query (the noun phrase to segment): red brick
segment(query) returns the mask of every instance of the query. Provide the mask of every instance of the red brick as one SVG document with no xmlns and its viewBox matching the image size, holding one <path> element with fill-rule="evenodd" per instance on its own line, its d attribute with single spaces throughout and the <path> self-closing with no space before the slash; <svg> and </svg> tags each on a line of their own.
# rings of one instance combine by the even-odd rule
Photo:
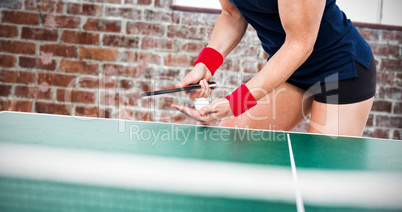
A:
<svg viewBox="0 0 402 212">
<path fill-rule="evenodd" d="M 197 53 L 197 54 L 208 44 L 204 43 L 195 43 L 191 42 L 189 43 L 185 43 L 182 47 L 182 51 L 192 53 Z"/>
<path fill-rule="evenodd" d="M 135 37 L 130 37 L 114 35 L 104 35 L 103 40 L 103 44 L 106 46 L 127 47 L 125 48 L 138 48 L 139 46 L 139 38 Z"/>
<path fill-rule="evenodd" d="M 369 114 L 368 120 L 367 121 L 366 126 L 370 127 L 373 126 L 374 120 L 374 115 L 373 114 Z"/>
<path fill-rule="evenodd" d="M 35 105 L 35 112 L 40 113 L 56 114 L 63 115 L 71 115 L 67 108 L 70 106 L 68 105 L 63 104 L 59 104 L 44 102 L 36 102 Z M 71 106 L 70 107 L 71 109 Z"/>
<path fill-rule="evenodd" d="M 394 128 L 398 128 L 402 129 L 402 117 L 394 116 L 395 117 L 391 117 L 391 126 Z"/>
<path fill-rule="evenodd" d="M 389 116 L 377 115 L 376 114 L 375 121 L 375 126 L 378 127 L 392 127 L 391 124 L 391 118 Z"/>
<path fill-rule="evenodd" d="M 193 66 L 195 60 L 196 59 L 186 55 L 176 55 L 178 54 L 172 55 L 170 54 L 164 57 L 164 65 L 167 66 L 173 66 L 178 67 L 176 66 L 182 67 L 186 67 Z"/>
<path fill-rule="evenodd" d="M 383 37 L 382 39 L 384 40 L 399 41 L 397 42 L 402 43 L 402 32 L 400 31 L 391 31 L 385 30 L 383 31 L 382 32 Z"/>
<path fill-rule="evenodd" d="M 79 116 L 92 117 L 107 118 L 111 118 L 111 109 L 100 109 L 97 107 L 88 107 L 76 106 L 74 115 Z"/>
<path fill-rule="evenodd" d="M 45 87 L 47 86 L 45 85 L 66 87 L 71 83 L 71 85 L 75 85 L 76 79 L 76 77 L 71 75 L 58 74 L 52 73 L 39 73 L 38 76 L 38 84 L 43 86 Z"/>
<path fill-rule="evenodd" d="M 2 52 L 6 52 L 18 54 L 23 54 L 34 55 L 35 53 L 35 45 L 34 43 L 30 43 L 17 41 L 10 41 L 0 40 L 0 51 Z"/>
<path fill-rule="evenodd" d="M 98 77 L 91 77 L 83 76 L 79 78 L 79 81 L 80 87 L 85 88 L 113 88 L 117 87 L 117 81 L 115 77 L 113 76 L 105 76 L 100 78 Z"/>
<path fill-rule="evenodd" d="M 104 61 L 115 61 L 119 53 L 120 52 L 116 49 L 112 49 L 94 48 L 89 48 L 81 47 L 80 50 L 80 58 L 84 59 L 88 59 Z"/>
<path fill-rule="evenodd" d="M 180 13 L 172 12 L 168 11 L 170 12 L 151 10 L 145 10 L 144 12 L 146 21 L 155 22 L 159 22 L 157 23 L 163 22 L 173 24 L 179 24 L 180 22 Z"/>
<path fill-rule="evenodd" d="M 47 1 L 41 0 L 43 1 L 33 0 L 26 0 L 24 1 L 25 9 L 28 10 L 32 10 L 40 12 L 51 13 L 62 13 L 63 7 L 63 1 L 55 0 L 57 1 L 49 0 L 45 0 Z"/>
<path fill-rule="evenodd" d="M 396 86 L 402 87 L 402 73 L 397 73 L 395 77 L 394 82 Z"/>
<path fill-rule="evenodd" d="M 43 29 L 31 28 L 23 27 L 22 30 L 21 38 L 28 39 L 36 40 L 51 41 L 57 41 L 58 36 L 58 32 L 57 29 Z"/>
<path fill-rule="evenodd" d="M 26 112 L 31 112 L 32 110 L 32 102 L 28 101 L 13 101 L 11 110 L 13 111 Z"/>
<path fill-rule="evenodd" d="M 60 62 L 60 71 L 65 72 L 73 73 L 88 74 L 97 74 L 98 70 L 98 65 L 94 63 L 87 63 L 82 61 L 62 60 Z"/>
<path fill-rule="evenodd" d="M 137 111 L 133 112 L 131 120 L 146 121 L 154 121 L 154 117 L 152 112 L 142 111 Z"/>
<path fill-rule="evenodd" d="M 139 98 L 139 101 L 137 101 L 137 105 L 143 110 L 147 110 L 149 111 L 154 110 L 152 109 L 156 107 L 155 100 L 155 98 Z M 145 91 L 150 91 L 148 90 L 142 90 Z"/>
<path fill-rule="evenodd" d="M 141 91 L 149 91 L 154 89 L 151 89 L 150 84 L 149 84 L 145 82 L 141 82 L 137 83 L 136 87 L 140 88 Z"/>
<path fill-rule="evenodd" d="M 4 25 L 0 25 L 0 37 L 4 37 L 11 38 L 16 37 L 18 34 L 17 27 L 15 26 Z"/>
<path fill-rule="evenodd" d="M 395 129 L 393 133 L 393 135 L 392 139 L 401 140 L 402 140 L 402 130 L 399 130 Z"/>
<path fill-rule="evenodd" d="M 112 20 L 100 19 L 93 19 L 89 18 L 83 27 L 83 29 L 91 31 L 113 32 L 120 32 L 121 30 L 121 21 Z"/>
<path fill-rule="evenodd" d="M 377 94 L 378 92 L 377 98 L 382 99 L 386 98 L 385 97 L 385 88 L 381 86 L 377 88 Z"/>
<path fill-rule="evenodd" d="M 180 22 L 182 25 L 195 26 L 205 26 L 213 28 L 215 25 L 218 15 L 211 14 L 207 15 L 206 15 L 203 13 L 185 13 L 183 14 L 182 14 Z"/>
<path fill-rule="evenodd" d="M 34 86 L 16 86 L 15 91 L 15 96 L 20 97 L 35 99 L 51 99 L 52 97 L 52 90 L 48 87 L 44 89 L 40 88 L 42 87 Z"/>
<path fill-rule="evenodd" d="M 386 85 L 392 85 L 394 81 L 394 73 L 390 72 L 384 72 L 378 71 L 377 74 L 377 84 Z"/>
<path fill-rule="evenodd" d="M 100 100 L 99 100 L 101 105 L 112 106 L 114 107 L 119 106 L 136 106 L 137 104 L 137 102 L 140 98 L 137 92 L 121 92 L 117 93 L 113 92 L 102 92 L 100 96 Z"/>
<path fill-rule="evenodd" d="M 121 2 L 121 0 L 87 0 L 85 1 L 92 2 L 105 3 L 109 3 L 120 4 Z"/>
<path fill-rule="evenodd" d="M 170 97 L 160 97 L 158 102 L 157 108 L 160 109 L 171 109 L 171 104 L 179 102 L 178 101 L 178 100 L 174 98 Z"/>
<path fill-rule="evenodd" d="M 390 130 L 388 129 L 376 129 L 371 133 L 371 137 L 378 138 L 388 139 L 389 138 Z"/>
<path fill-rule="evenodd" d="M 56 44 L 47 44 L 40 46 L 40 52 L 49 53 L 53 54 L 53 56 L 68 57 L 77 57 L 77 48 L 76 46 L 72 46 Z"/>
<path fill-rule="evenodd" d="M 370 45 L 372 49 L 374 54 L 377 56 L 386 56 L 395 57 L 399 57 L 399 47 L 398 45 L 382 44 L 375 44 L 371 43 Z"/>
<path fill-rule="evenodd" d="M 269 58 L 269 54 L 264 51 L 263 52 L 263 59 L 266 60 Z"/>
<path fill-rule="evenodd" d="M 100 112 L 98 107 L 87 107 L 77 106 L 75 109 L 75 114 L 73 114 L 77 116 L 94 117 L 100 117 Z"/>
<path fill-rule="evenodd" d="M 56 61 L 52 59 L 50 60 L 52 61 L 46 61 L 43 59 L 39 58 L 21 57 L 19 59 L 19 65 L 22 67 L 27 68 L 31 68 L 49 70 L 55 70 L 56 68 Z"/>
<path fill-rule="evenodd" d="M 22 2 L 20 1 L 13 1 L 9 0 L 11 1 L 0 1 L 0 8 L 16 9 L 21 9 L 22 7 Z"/>
<path fill-rule="evenodd" d="M 375 100 L 372 107 L 372 111 L 383 112 L 391 113 L 392 111 L 392 102 L 379 100 Z"/>
<path fill-rule="evenodd" d="M 213 98 L 214 99 L 221 98 L 225 98 L 226 96 L 231 94 L 235 88 L 226 86 L 224 85 L 222 85 L 218 87 L 212 92 Z"/>
<path fill-rule="evenodd" d="M 141 46 L 142 49 L 151 49 L 159 51 L 175 51 L 178 49 L 179 43 L 176 41 L 171 40 L 173 39 L 157 38 L 147 37 L 143 37 L 142 39 Z"/>
<path fill-rule="evenodd" d="M 171 5 L 171 0 L 155 0 L 155 7 L 160 8 L 169 8 Z"/>
<path fill-rule="evenodd" d="M 243 74 L 242 77 L 240 77 L 236 74 L 229 74 L 222 71 L 217 71 L 219 72 L 215 73 L 214 78 L 215 82 L 220 85 L 216 90 L 214 90 L 213 94 L 216 95 L 221 98 L 226 96 L 230 94 L 231 93 L 227 93 L 228 90 L 232 90 L 226 86 L 228 86 L 233 85 L 237 87 L 238 85 L 243 84 L 244 81 L 242 80 L 247 80 L 251 78 L 251 77 L 256 74 Z M 222 96 L 218 96 L 221 95 L 224 93 L 227 95 Z"/>
<path fill-rule="evenodd" d="M 121 96 L 119 102 L 120 105 L 131 106 L 137 106 L 139 101 L 143 101 L 139 99 L 141 99 L 141 97 L 139 97 L 139 93 L 135 89 L 134 91 L 130 90 L 132 91 L 124 92 Z"/>
<path fill-rule="evenodd" d="M 141 18 L 141 10 L 139 10 L 132 8 L 122 8 L 110 7 L 106 7 L 105 12 L 105 17 L 118 17 L 126 19 L 135 20 L 140 20 Z"/>
<path fill-rule="evenodd" d="M 259 69 L 258 68 L 258 61 L 243 61 L 242 63 L 243 71 L 246 73 L 258 73 Z"/>
<path fill-rule="evenodd" d="M 62 16 L 53 15 L 49 15 L 45 14 L 44 16 L 43 14 L 43 26 L 53 28 L 78 28 L 80 24 L 81 20 L 80 17 Z"/>
<path fill-rule="evenodd" d="M 112 92 L 102 92 L 99 97 L 99 102 L 101 105 L 112 106 L 114 107 L 119 105 L 120 100 L 119 95 L 118 93 Z"/>
<path fill-rule="evenodd" d="M 14 67 L 16 60 L 14 56 L 8 55 L 0 55 L 0 67 Z"/>
<path fill-rule="evenodd" d="M 84 44 L 93 45 L 98 45 L 99 43 L 99 34 L 95 33 L 82 32 L 74 31 L 64 30 L 62 34 L 61 40 L 66 43 Z"/>
<path fill-rule="evenodd" d="M 129 120 L 137 120 L 135 119 L 134 119 L 133 114 L 134 116 L 134 112 L 132 110 L 125 107 L 119 107 L 117 111 L 116 110 L 115 115 L 118 119 Z"/>
<path fill-rule="evenodd" d="M 249 46 L 245 46 L 239 45 L 232 51 L 231 55 L 235 56 L 244 57 L 251 57 L 255 58 L 259 56 L 260 54 L 260 47 Z"/>
<path fill-rule="evenodd" d="M 178 69 L 157 69 L 151 68 L 147 70 L 145 78 L 150 79 L 156 80 L 156 77 L 158 77 L 158 80 L 166 80 L 178 82 L 181 80 L 180 77 L 181 71 Z"/>
<path fill-rule="evenodd" d="M 88 4 L 68 3 L 67 4 L 67 13 L 70 14 L 78 15 L 95 16 L 100 16 L 102 12 L 102 6 L 98 5 Z"/>
<path fill-rule="evenodd" d="M 169 25 L 168 27 L 168 31 L 167 36 L 171 38 L 179 38 L 195 40 L 201 40 L 205 39 L 206 33 L 205 29 L 193 26 L 189 27 L 190 26 L 180 25 Z"/>
<path fill-rule="evenodd" d="M 394 87 L 386 87 L 384 90 L 385 98 L 390 99 L 401 100 L 402 98 L 402 88 Z"/>
<path fill-rule="evenodd" d="M 0 96 L 1 96 L 5 97 L 10 95 L 11 91 L 11 86 L 9 85 L 1 85 L 0 83 Z"/>
<path fill-rule="evenodd" d="M 396 114 L 402 114 L 402 102 L 396 102 L 393 107 L 393 112 Z"/>
<path fill-rule="evenodd" d="M 130 89 L 134 87 L 134 83 L 133 80 L 126 80 L 124 79 L 120 81 L 120 87 L 124 89 Z"/>
<path fill-rule="evenodd" d="M 33 13 L 29 13 L 16 11 L 3 11 L 2 14 L 2 23 L 8 23 L 26 25 L 38 25 L 39 23 L 39 18 L 38 14 Z"/>
<path fill-rule="evenodd" d="M 140 22 L 128 22 L 127 25 L 127 32 L 128 34 L 143 35 L 162 36 L 164 35 L 165 29 L 163 26 L 164 25 L 154 23 Z"/>
<path fill-rule="evenodd" d="M 137 4 L 140 5 L 151 5 L 152 1 L 153 0 L 137 0 Z"/>
<path fill-rule="evenodd" d="M 124 53 L 120 59 L 121 62 L 129 62 L 133 63 L 134 62 L 138 62 L 139 60 L 139 54 L 137 52 L 133 52 L 128 51 L 124 52 Z"/>
<path fill-rule="evenodd" d="M 76 90 L 71 90 L 71 93 L 70 91 L 58 89 L 57 92 L 56 97 L 58 101 L 67 102 L 70 100 L 72 102 L 77 103 L 94 104 L 95 102 L 95 96 L 93 92 L 84 91 Z M 69 96 L 70 94 L 70 99 L 65 99 Z"/>
<path fill-rule="evenodd" d="M 134 82 L 136 81 L 130 80 L 126 80 L 124 79 L 120 81 L 120 83 L 121 87 L 127 90 L 133 91 L 135 93 L 126 93 L 126 95 L 131 97 L 135 99 L 139 99 L 139 95 L 138 93 L 152 90 L 150 84 L 146 82 L 140 81 Z M 145 99 L 142 100 L 145 101 Z"/>
<path fill-rule="evenodd" d="M 380 36 L 380 32 L 382 31 L 378 30 L 365 28 L 361 29 L 363 28 L 357 28 L 359 32 L 366 41 L 378 41 Z"/>
<path fill-rule="evenodd" d="M 0 71 L 0 82 L 9 83 L 16 83 L 25 84 L 34 83 L 35 79 L 35 73 L 31 72 L 13 71 L 7 71 L 4 70 Z"/>
<path fill-rule="evenodd" d="M 11 108 L 11 104 L 12 104 L 11 100 L 1 99 L 0 100 L 0 111 L 4 111 L 12 109 Z"/>
<path fill-rule="evenodd" d="M 266 61 L 259 61 L 257 66 L 258 72 L 262 70 L 262 68 L 266 65 Z"/>
<path fill-rule="evenodd" d="M 240 71 L 240 62 L 237 60 L 226 59 L 223 63 L 219 69 L 220 70 L 224 70 L 238 72 Z"/>
<path fill-rule="evenodd" d="M 147 64 L 151 64 L 160 65 L 161 63 L 161 57 L 160 55 L 147 52 L 145 53 L 141 53 L 140 56 L 140 60 Z"/>
<path fill-rule="evenodd" d="M 103 73 L 106 75 L 113 75 L 131 77 L 138 77 L 145 73 L 146 71 L 146 69 L 141 66 L 127 66 L 111 64 L 105 64 L 103 67 Z"/>
<path fill-rule="evenodd" d="M 402 72 L 402 59 L 382 59 L 381 61 L 381 65 L 380 70 L 389 71 L 393 71 Z"/>
</svg>

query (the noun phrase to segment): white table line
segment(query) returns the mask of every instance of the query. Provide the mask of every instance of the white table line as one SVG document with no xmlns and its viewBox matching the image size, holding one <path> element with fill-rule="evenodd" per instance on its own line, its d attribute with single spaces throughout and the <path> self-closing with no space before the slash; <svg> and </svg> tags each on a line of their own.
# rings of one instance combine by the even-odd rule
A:
<svg viewBox="0 0 402 212">
<path fill-rule="evenodd" d="M 295 162 L 291 144 L 291 140 L 289 134 L 287 134 L 288 143 L 290 159 L 292 172 L 293 179 L 295 187 L 296 204 L 298 212 L 304 212 L 304 205 L 302 197 L 300 191 L 300 187 L 299 187 L 297 174 Z"/>
</svg>

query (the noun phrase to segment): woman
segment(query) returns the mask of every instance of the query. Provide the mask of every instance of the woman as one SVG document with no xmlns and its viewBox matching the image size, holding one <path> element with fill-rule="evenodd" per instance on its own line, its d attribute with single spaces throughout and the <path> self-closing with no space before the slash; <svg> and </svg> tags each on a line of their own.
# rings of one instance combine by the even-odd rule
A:
<svg viewBox="0 0 402 212">
<path fill-rule="evenodd" d="M 184 86 L 188 84 L 200 82 L 202 89 L 192 94 L 190 98 L 205 97 L 212 93 L 207 84 L 218 67 L 222 64 L 223 60 L 235 47 L 239 43 L 245 32 L 248 24 L 252 25 L 256 31 L 264 49 L 269 55 L 268 61 L 260 72 L 230 95 L 225 98 L 219 99 L 204 107 L 198 112 L 191 108 L 173 104 L 172 107 L 201 122 L 209 122 L 222 119 L 221 126 L 230 127 L 244 127 L 266 129 L 273 128 L 283 130 L 290 130 L 296 126 L 307 116 L 311 114 L 308 132 L 328 134 L 361 136 L 363 132 L 374 98 L 376 75 L 375 64 L 371 50 L 369 46 L 333 0 L 220 0 L 222 11 L 217 21 L 210 41 L 207 47 L 203 49 L 198 57 L 194 68 L 178 86 Z"/>
</svg>

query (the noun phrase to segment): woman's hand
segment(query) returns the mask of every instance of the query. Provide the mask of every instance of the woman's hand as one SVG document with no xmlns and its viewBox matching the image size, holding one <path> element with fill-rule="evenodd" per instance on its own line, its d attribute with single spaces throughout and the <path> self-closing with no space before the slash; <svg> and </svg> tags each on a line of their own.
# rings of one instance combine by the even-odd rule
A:
<svg viewBox="0 0 402 212">
<path fill-rule="evenodd" d="M 201 85 L 201 89 L 195 91 L 188 94 L 189 98 L 193 100 L 197 98 L 204 98 L 208 97 L 211 93 L 212 91 L 209 86 L 207 82 L 208 81 L 210 80 L 212 76 L 211 73 L 206 66 L 202 63 L 198 63 L 190 73 L 188 73 L 180 83 L 175 86 L 178 87 L 182 87 L 186 86 L 190 84 L 194 84 L 198 83 Z"/>
<path fill-rule="evenodd" d="M 198 111 L 193 108 L 186 107 L 182 105 L 172 104 L 171 107 L 183 113 L 193 119 L 200 122 L 205 125 L 218 120 L 221 120 L 230 116 L 233 115 L 230 105 L 228 100 L 224 98 L 220 98 L 211 102 L 210 104 L 203 107 L 202 107 L 200 111 Z"/>
</svg>

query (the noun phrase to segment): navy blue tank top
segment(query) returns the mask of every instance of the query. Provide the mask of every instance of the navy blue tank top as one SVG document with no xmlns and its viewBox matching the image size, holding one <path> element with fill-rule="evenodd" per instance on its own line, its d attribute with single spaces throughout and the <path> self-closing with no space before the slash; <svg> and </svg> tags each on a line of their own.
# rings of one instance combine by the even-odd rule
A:
<svg viewBox="0 0 402 212">
<path fill-rule="evenodd" d="M 302 66 L 291 75 L 290 79 L 302 83 L 311 84 L 319 82 L 348 79 L 357 76 L 355 63 L 356 61 L 368 69 L 372 58 L 372 52 L 370 47 L 343 12 L 339 8 L 336 4 L 336 0 L 327 0 L 317 39 L 312 53 Z M 277 52 L 284 42 L 286 35 L 280 20 L 277 0 L 230 0 L 237 8 L 250 25 L 255 29 L 264 49 L 269 55 L 268 60 Z"/>
</svg>

